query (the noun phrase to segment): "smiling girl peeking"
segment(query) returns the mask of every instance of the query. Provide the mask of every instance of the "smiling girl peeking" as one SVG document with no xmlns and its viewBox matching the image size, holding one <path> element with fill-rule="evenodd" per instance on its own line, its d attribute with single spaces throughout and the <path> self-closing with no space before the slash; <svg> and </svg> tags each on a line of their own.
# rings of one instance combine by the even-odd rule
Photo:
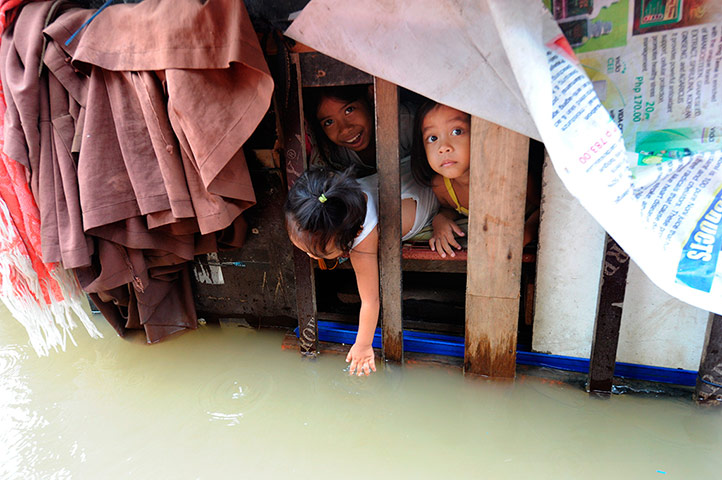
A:
<svg viewBox="0 0 722 480">
<path fill-rule="evenodd" d="M 333 87 L 309 87 L 304 90 L 304 107 L 306 118 L 320 147 L 320 155 L 324 164 L 341 171 L 353 166 L 353 174 L 358 178 L 367 176 L 376 172 L 375 132 L 373 101 L 373 88 L 370 84 Z M 409 155 L 411 147 L 413 124 L 413 114 L 409 104 L 401 103 L 399 107 L 399 142 L 401 158 Z"/>
</svg>

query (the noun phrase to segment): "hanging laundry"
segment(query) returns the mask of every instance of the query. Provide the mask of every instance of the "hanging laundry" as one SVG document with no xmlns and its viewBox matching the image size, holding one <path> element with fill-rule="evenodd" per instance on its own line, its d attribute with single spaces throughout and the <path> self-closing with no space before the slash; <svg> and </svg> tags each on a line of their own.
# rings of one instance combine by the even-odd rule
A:
<svg viewBox="0 0 722 480">
<path fill-rule="evenodd" d="M 18 12 L 18 7 L 26 3 L 38 0 L 0 0 L 0 35 L 5 28 L 13 22 Z"/>
<path fill-rule="evenodd" d="M 14 317 L 26 328 L 31 345 L 38 355 L 47 355 L 51 349 L 66 348 L 68 338 L 75 343 L 71 332 L 76 326 L 74 316 L 81 322 L 91 336 L 95 338 L 102 336 L 82 308 L 84 300 L 74 275 L 66 271 L 58 264 L 44 264 L 40 256 L 40 230 L 39 211 L 28 186 L 28 172 L 21 164 L 10 159 L 3 151 L 4 135 L 0 133 L 0 298 Z M 17 7 L 25 1 L 0 1 L 0 32 L 11 22 Z M 4 131 L 5 98 L 0 85 L 0 132 Z"/>
<path fill-rule="evenodd" d="M 31 189 L 40 207 L 43 258 L 74 269 L 82 286 L 121 336 L 130 328 L 143 328 L 150 343 L 174 333 L 198 327 L 187 268 L 195 255 L 218 250 L 220 237 L 233 239 L 229 246 L 241 246 L 246 226 L 241 213 L 256 202 L 242 147 L 268 109 L 274 85 L 242 0 L 220 0 L 202 3 L 192 0 L 146 0 L 138 4 L 111 5 L 80 29 L 96 11 L 73 7 L 63 2 L 38 2 L 23 6 L 12 29 L 4 33 L 0 53 L 0 73 L 8 95 L 6 153 L 29 169 Z"/>
</svg>

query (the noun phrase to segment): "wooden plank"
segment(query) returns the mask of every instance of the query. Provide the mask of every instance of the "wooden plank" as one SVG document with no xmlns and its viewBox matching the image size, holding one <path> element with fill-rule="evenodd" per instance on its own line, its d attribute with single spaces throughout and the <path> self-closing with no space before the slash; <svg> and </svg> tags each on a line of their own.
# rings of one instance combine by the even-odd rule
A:
<svg viewBox="0 0 722 480">
<path fill-rule="evenodd" d="M 526 182 L 529 144 L 527 137 L 477 117 L 472 117 L 471 138 L 469 229 L 467 272 L 466 327 L 464 371 L 473 374 L 511 378 L 515 377 L 515 358 L 519 308 Z"/>
<path fill-rule="evenodd" d="M 715 314 L 711 314 L 706 334 L 695 391 L 695 400 L 698 405 L 720 407 L 722 404 L 722 316 Z"/>
<path fill-rule="evenodd" d="M 433 322 L 406 317 L 404 320 L 404 326 L 406 331 L 413 331 L 460 336 L 463 332 L 462 326 L 447 323 Z M 358 314 L 318 311 L 318 317 L 319 321 L 329 321 L 347 324 L 355 327 L 358 323 Z M 405 352 L 404 354 L 405 358 L 409 352 Z"/>
<path fill-rule="evenodd" d="M 402 258 L 402 270 L 410 272 L 426 272 L 449 273 L 466 273 L 466 262 L 450 261 L 426 260 L 410 259 Z"/>
<path fill-rule="evenodd" d="M 297 248 L 294 248 L 294 264 L 296 279 L 296 303 L 298 320 L 298 324 L 300 335 L 300 350 L 302 355 L 307 356 L 315 356 L 318 351 L 317 326 L 317 318 L 315 296 L 315 281 L 310 259 L 306 253 Z"/>
<path fill-rule="evenodd" d="M 466 273 L 466 250 L 457 253 L 456 257 L 447 257 L 442 259 L 437 252 L 431 251 L 428 245 L 424 246 L 414 245 L 402 245 L 402 271 L 429 272 Z"/>
<path fill-rule="evenodd" d="M 467 273 L 466 251 L 459 252 L 456 257 L 447 257 L 443 259 L 439 258 L 438 253 L 428 250 L 428 252 L 420 251 L 415 251 L 410 256 L 408 248 L 403 246 L 402 253 L 402 271 L 425 272 Z M 535 262 L 536 255 L 532 253 L 522 253 L 522 263 L 531 263 Z M 531 293 L 527 298 L 529 302 L 533 304 L 533 284 L 526 285 Z M 529 311 L 532 311 L 532 306 L 530 303 Z M 531 318 L 528 324 L 531 325 Z M 463 256 L 458 254 L 463 252 Z"/>
<path fill-rule="evenodd" d="M 629 262 L 629 257 L 613 239 L 607 235 L 602 277 L 590 359 L 587 389 L 590 393 L 607 395 L 611 394 L 619 335 Z"/>
<path fill-rule="evenodd" d="M 284 153 L 286 176 L 289 190 L 297 178 L 307 169 L 307 164 L 303 126 L 304 122 L 300 78 L 300 65 L 297 53 L 290 53 L 291 63 L 289 74 L 289 90 L 287 96 L 286 108 L 283 114 L 283 123 Z M 315 356 L 318 350 L 316 310 L 314 273 L 309 256 L 297 248 L 293 248 L 296 296 L 296 307 L 299 329 L 301 333 L 300 350 L 303 355 Z"/>
<path fill-rule="evenodd" d="M 375 77 L 375 108 L 376 146 L 379 198 L 379 269 L 382 312 L 383 353 L 385 360 L 403 362 L 402 306 L 401 283 L 401 212 L 398 129 L 398 89 L 396 85 Z"/>
<path fill-rule="evenodd" d="M 406 258 L 402 252 L 402 271 L 417 272 L 457 273 L 466 273 L 466 261 L 449 260 L 449 258 L 443 259 L 430 259 Z M 345 262 L 336 266 L 335 269 L 340 270 L 344 270 L 353 269 L 349 262 Z M 314 271 L 321 270 L 317 262 L 312 262 Z M 439 254 L 432 252 L 437 256 Z"/>
<path fill-rule="evenodd" d="M 519 302 L 519 298 L 495 298 L 490 296 L 469 294 L 467 289 L 464 364 L 464 373 L 503 378 L 513 378 L 515 374 L 515 364 Z"/>
<path fill-rule="evenodd" d="M 442 262 L 461 262 L 465 263 L 467 259 L 467 251 L 465 250 L 458 251 L 454 257 L 448 256 L 444 258 L 440 257 L 438 252 L 432 250 L 427 246 L 410 246 L 406 245 L 402 247 L 402 257 L 405 259 L 424 260 Z"/>
<path fill-rule="evenodd" d="M 525 325 L 529 326 L 533 326 L 533 318 L 534 296 L 535 287 L 534 283 L 527 283 L 524 287 L 525 291 L 524 298 L 524 321 Z"/>
<path fill-rule="evenodd" d="M 282 112 L 282 124 L 284 147 L 284 154 L 286 178 L 289 189 L 305 170 L 307 165 L 303 124 L 303 115 L 301 86 L 299 82 L 300 72 L 298 54 L 290 53 L 291 62 L 288 73 L 288 90 Z"/>
<path fill-rule="evenodd" d="M 302 86 L 306 87 L 351 85 L 360 84 L 369 84 L 373 82 L 373 77 L 370 75 L 349 65 L 317 52 L 299 54 L 301 65 L 301 76 Z"/>
<path fill-rule="evenodd" d="M 417 272 L 459 273 L 466 273 L 466 261 L 449 261 L 448 258 L 443 260 L 434 259 L 430 260 L 426 259 L 406 258 L 402 257 L 402 271 Z M 335 268 L 339 270 L 346 270 L 352 268 L 349 261 L 340 264 Z M 320 269 L 317 262 L 312 262 L 314 271 Z"/>
</svg>

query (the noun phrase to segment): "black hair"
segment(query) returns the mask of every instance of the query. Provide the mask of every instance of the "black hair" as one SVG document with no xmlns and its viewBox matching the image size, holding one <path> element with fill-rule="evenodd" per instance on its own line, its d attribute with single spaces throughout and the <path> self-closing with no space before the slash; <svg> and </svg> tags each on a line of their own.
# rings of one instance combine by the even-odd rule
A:
<svg viewBox="0 0 722 480">
<path fill-rule="evenodd" d="M 436 173 L 431 167 L 427 159 L 424 140 L 422 130 L 422 125 L 426 115 L 440 105 L 440 104 L 432 100 L 426 100 L 417 110 L 415 116 L 412 136 L 411 159 L 411 167 L 412 173 L 416 181 L 422 185 L 431 186 L 432 180 Z"/>
<path fill-rule="evenodd" d="M 369 85 L 365 84 L 356 85 L 321 87 L 304 87 L 303 96 L 304 116 L 318 145 L 322 160 L 331 167 L 337 170 L 344 170 L 352 166 L 356 175 L 374 173 L 375 165 L 367 165 L 363 163 L 359 165 L 352 165 L 342 164 L 336 157 L 334 153 L 339 147 L 329 140 L 322 127 L 317 116 L 318 109 L 323 99 L 329 98 L 348 103 L 359 101 L 363 102 L 368 106 L 369 110 L 373 115 L 373 109 L 369 103 L 368 94 Z"/>
<path fill-rule="evenodd" d="M 295 182 L 289 192 L 284 207 L 286 226 L 289 236 L 296 239 L 306 247 L 308 253 L 320 258 L 326 258 L 330 245 L 346 254 L 350 251 L 352 243 L 362 228 L 366 213 L 366 199 L 360 185 L 354 178 L 351 169 L 341 172 L 325 168 L 315 168 L 305 172 Z"/>
</svg>

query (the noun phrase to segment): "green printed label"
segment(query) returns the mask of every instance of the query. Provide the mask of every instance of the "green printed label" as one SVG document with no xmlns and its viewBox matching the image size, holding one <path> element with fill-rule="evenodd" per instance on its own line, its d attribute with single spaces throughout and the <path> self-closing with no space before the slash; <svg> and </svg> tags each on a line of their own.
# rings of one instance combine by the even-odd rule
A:
<svg viewBox="0 0 722 480">
<path fill-rule="evenodd" d="M 642 0 L 640 24 L 640 28 L 644 28 L 649 27 L 680 22 L 682 19 L 682 6 L 683 0 Z"/>
<path fill-rule="evenodd" d="M 722 127 L 698 127 L 694 128 L 687 128 L 667 129 L 651 131 L 640 131 L 635 134 L 635 152 L 639 154 L 638 165 L 647 165 L 658 164 L 669 160 L 676 159 L 691 155 L 720 149 L 719 143 L 721 139 Z"/>
<path fill-rule="evenodd" d="M 583 15 L 588 15 L 592 13 L 593 9 L 592 0 L 552 0 L 552 11 L 554 15 L 554 18 L 558 20 Z"/>
</svg>

